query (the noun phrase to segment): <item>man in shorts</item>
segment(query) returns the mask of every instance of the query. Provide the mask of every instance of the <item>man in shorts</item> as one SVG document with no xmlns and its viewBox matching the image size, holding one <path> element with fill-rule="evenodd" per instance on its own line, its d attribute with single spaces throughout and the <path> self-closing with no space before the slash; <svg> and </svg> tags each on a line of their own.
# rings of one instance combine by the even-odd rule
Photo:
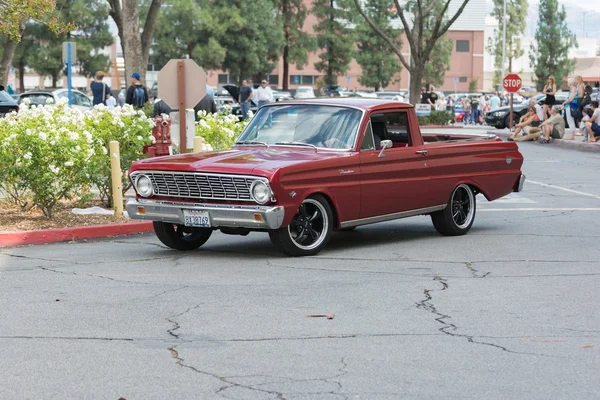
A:
<svg viewBox="0 0 600 400">
<path fill-rule="evenodd" d="M 547 143 L 554 139 L 563 138 L 565 133 L 565 123 L 564 119 L 561 114 L 560 106 L 554 105 L 550 110 L 550 118 L 549 118 L 541 124 L 539 128 L 531 128 L 530 135 L 532 134 L 532 131 L 543 129 L 543 135 L 539 136 L 538 141 L 540 143 Z"/>
<path fill-rule="evenodd" d="M 598 101 L 591 101 L 591 108 L 593 112 L 592 117 L 585 123 L 585 127 L 590 134 L 589 142 L 597 142 L 600 137 L 600 125 L 598 124 L 600 121 L 600 110 Z"/>
</svg>

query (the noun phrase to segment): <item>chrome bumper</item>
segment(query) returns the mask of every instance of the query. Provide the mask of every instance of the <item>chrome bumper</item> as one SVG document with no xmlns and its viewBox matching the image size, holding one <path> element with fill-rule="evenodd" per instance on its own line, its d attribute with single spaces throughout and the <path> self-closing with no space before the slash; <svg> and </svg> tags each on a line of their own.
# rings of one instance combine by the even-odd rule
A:
<svg viewBox="0 0 600 400">
<path fill-rule="evenodd" d="M 219 204 L 204 204 L 134 199 L 130 199 L 125 206 L 130 218 L 135 219 L 169 222 L 184 225 L 183 210 L 208 211 L 211 224 L 214 228 L 224 227 L 258 229 L 280 229 L 284 216 L 284 208 L 280 206 L 243 206 Z"/>
<path fill-rule="evenodd" d="M 515 184 L 514 192 L 521 192 L 523 189 L 524 183 L 526 179 L 526 176 L 523 174 L 521 174 L 518 181 L 516 185 Z"/>
</svg>

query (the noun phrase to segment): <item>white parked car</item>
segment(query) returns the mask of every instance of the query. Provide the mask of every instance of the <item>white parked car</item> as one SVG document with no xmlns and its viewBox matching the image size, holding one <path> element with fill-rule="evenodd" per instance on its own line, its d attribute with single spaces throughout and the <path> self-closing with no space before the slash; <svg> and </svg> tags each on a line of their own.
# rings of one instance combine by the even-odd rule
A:
<svg viewBox="0 0 600 400">
<path fill-rule="evenodd" d="M 316 97 L 313 88 L 309 86 L 299 86 L 296 90 L 295 96 L 294 94 L 295 99 L 307 99 L 314 98 Z"/>
<path fill-rule="evenodd" d="M 56 104 L 62 99 L 68 99 L 68 89 L 41 89 L 37 90 L 33 90 L 22 94 L 19 99 L 19 103 L 22 103 L 25 99 L 29 99 L 31 105 L 39 105 Z M 83 93 L 77 90 L 72 90 L 73 107 L 85 111 L 91 110 L 93 107 L 93 103 L 91 99 Z"/>
</svg>

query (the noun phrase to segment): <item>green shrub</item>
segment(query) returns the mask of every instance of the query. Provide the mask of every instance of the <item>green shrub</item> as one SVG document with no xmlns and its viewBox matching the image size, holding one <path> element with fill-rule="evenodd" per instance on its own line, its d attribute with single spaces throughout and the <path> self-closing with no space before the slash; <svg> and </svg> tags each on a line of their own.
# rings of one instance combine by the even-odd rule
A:
<svg viewBox="0 0 600 400">
<path fill-rule="evenodd" d="M 438 111 L 432 110 L 430 116 L 418 116 L 419 125 L 447 125 L 455 120 L 454 114 L 450 112 L 444 111 Z"/>
<path fill-rule="evenodd" d="M 224 113 L 209 114 L 204 111 L 199 112 L 200 118 L 196 124 L 195 131 L 197 136 L 203 137 L 205 141 L 205 146 L 203 150 L 207 151 L 216 150 L 227 149 L 231 147 L 235 141 L 241 134 L 249 122 L 251 117 L 244 121 L 239 121 L 237 116 L 229 114 L 227 109 Z"/>
</svg>

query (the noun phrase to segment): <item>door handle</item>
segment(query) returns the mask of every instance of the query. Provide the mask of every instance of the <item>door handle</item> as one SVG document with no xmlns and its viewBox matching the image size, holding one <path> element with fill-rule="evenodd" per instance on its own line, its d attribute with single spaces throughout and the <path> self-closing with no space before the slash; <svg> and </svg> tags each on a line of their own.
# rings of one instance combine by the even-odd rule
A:
<svg viewBox="0 0 600 400">
<path fill-rule="evenodd" d="M 416 154 L 422 154 L 424 156 L 428 155 L 428 150 L 418 150 L 417 149 Z"/>
</svg>

